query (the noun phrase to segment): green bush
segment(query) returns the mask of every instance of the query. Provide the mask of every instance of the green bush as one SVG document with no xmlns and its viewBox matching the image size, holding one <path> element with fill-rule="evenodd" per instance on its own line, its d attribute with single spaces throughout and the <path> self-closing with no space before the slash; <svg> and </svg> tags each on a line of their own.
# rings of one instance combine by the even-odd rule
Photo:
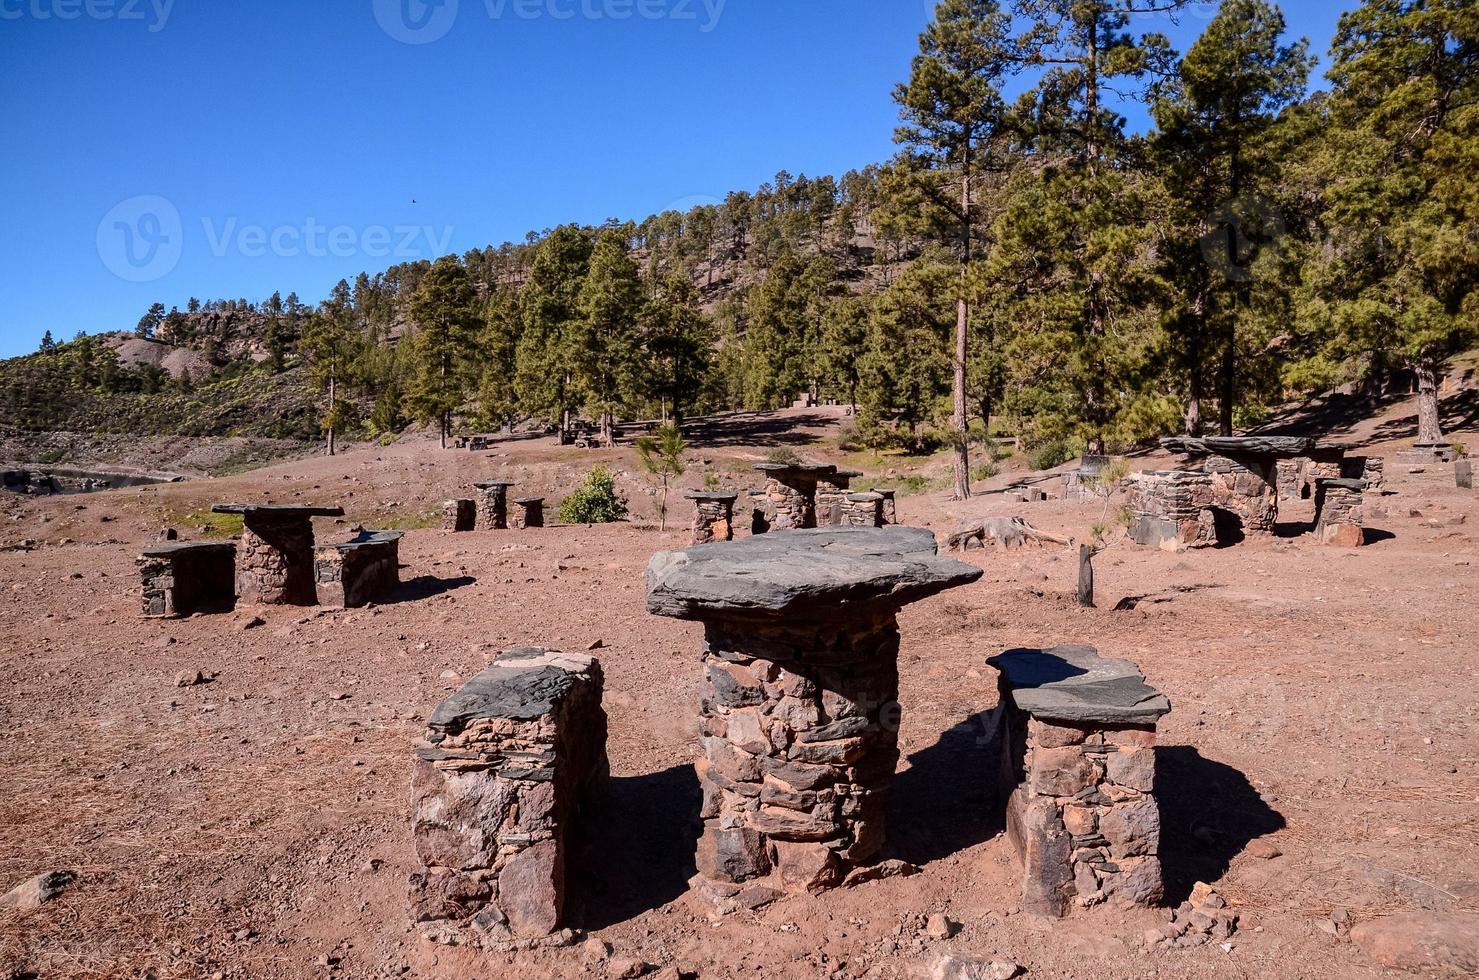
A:
<svg viewBox="0 0 1479 980">
<path fill-rule="evenodd" d="M 1066 440 L 1052 440 L 1033 447 L 1029 454 L 1029 464 L 1033 470 L 1048 470 L 1063 464 L 1073 458 L 1075 454 L 1074 450 Z"/>
<path fill-rule="evenodd" d="M 1000 467 L 994 462 L 983 462 L 971 467 L 971 478 L 973 482 L 978 481 L 986 481 L 1000 474 Z"/>
<path fill-rule="evenodd" d="M 628 513 L 625 501 L 617 492 L 613 474 L 605 466 L 595 466 L 586 476 L 581 485 L 561 502 L 559 509 L 559 519 L 563 524 L 607 524 L 623 520 Z"/>
</svg>

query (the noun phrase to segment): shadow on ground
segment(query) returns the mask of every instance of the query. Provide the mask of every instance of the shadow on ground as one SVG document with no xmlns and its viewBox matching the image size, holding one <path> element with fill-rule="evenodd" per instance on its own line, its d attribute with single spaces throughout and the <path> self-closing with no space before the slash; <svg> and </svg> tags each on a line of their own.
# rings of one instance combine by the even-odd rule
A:
<svg viewBox="0 0 1479 980">
<path fill-rule="evenodd" d="M 701 800 L 699 781 L 691 763 L 639 776 L 613 777 L 582 818 L 583 834 L 567 872 L 570 876 L 571 923 L 593 931 L 616 924 L 673 901 L 687 891 L 689 879 L 696 873 L 695 853 L 701 825 L 698 814 Z"/>
<path fill-rule="evenodd" d="M 821 442 L 820 437 L 813 433 L 798 430 L 810 427 L 823 427 L 835 423 L 836 419 L 832 416 L 820 413 L 783 417 L 747 413 L 716 418 L 695 419 L 685 422 L 686 435 L 694 447 L 752 446 L 757 445 L 813 445 Z"/>
<path fill-rule="evenodd" d="M 475 584 L 477 579 L 470 576 L 462 576 L 446 579 L 430 576 L 420 576 L 402 583 L 393 593 L 378 601 L 382 605 L 390 605 L 425 600 L 438 595 Z"/>
<path fill-rule="evenodd" d="M 1166 905 L 1174 906 L 1186 899 L 1197 881 L 1216 882 L 1228 869 L 1231 862 L 1252 840 L 1285 827 L 1285 819 L 1262 799 L 1243 773 L 1227 765 L 1203 757 L 1195 748 L 1187 746 L 1162 746 L 1156 748 L 1155 795 L 1160 806 L 1162 827 L 1161 850 Z"/>
<path fill-rule="evenodd" d="M 967 717 L 943 734 L 935 744 L 908 757 L 910 767 L 896 776 L 891 792 L 887 854 L 920 866 L 951 855 L 993 837 L 1002 831 L 996 788 L 1000 754 L 989 710 Z"/>
</svg>

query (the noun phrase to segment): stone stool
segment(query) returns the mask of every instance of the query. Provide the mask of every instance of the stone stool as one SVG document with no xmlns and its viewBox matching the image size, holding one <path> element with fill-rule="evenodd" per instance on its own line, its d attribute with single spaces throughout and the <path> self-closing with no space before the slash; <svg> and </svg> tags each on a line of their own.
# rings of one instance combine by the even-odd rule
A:
<svg viewBox="0 0 1479 980">
<path fill-rule="evenodd" d="M 365 531 L 344 543 L 316 548 L 315 558 L 315 578 L 321 604 L 359 608 L 399 587 L 399 567 L 398 547 L 404 532 L 394 531 Z"/>
<path fill-rule="evenodd" d="M 767 476 L 766 494 L 775 511 L 770 525 L 777 530 L 816 528 L 817 524 L 816 497 L 819 479 L 835 474 L 837 468 L 827 465 L 761 463 L 753 467 Z"/>
<path fill-rule="evenodd" d="M 1455 471 L 1456 487 L 1473 490 L 1472 464 L 1470 459 L 1464 458 L 1455 461 Z"/>
<path fill-rule="evenodd" d="M 693 528 L 695 546 L 717 541 L 726 542 L 733 540 L 733 509 L 738 497 L 738 492 L 695 492 L 685 494 L 686 498 L 695 502 L 696 510 Z"/>
<path fill-rule="evenodd" d="M 860 471 L 844 470 L 818 473 L 815 495 L 816 526 L 842 526 L 846 524 L 844 516 L 851 480 L 863 475 Z"/>
<path fill-rule="evenodd" d="M 343 508 L 290 505 L 258 505 L 224 504 L 212 506 L 212 512 L 242 514 L 244 522 L 237 572 L 237 591 L 242 600 L 265 604 L 316 605 L 313 517 L 341 517 Z"/>
<path fill-rule="evenodd" d="M 230 543 L 189 542 L 164 545 L 145 550 L 137 560 L 143 583 L 143 614 L 148 617 L 169 618 L 187 616 L 197 612 L 230 610 L 235 598 L 235 545 Z"/>
<path fill-rule="evenodd" d="M 1046 650 L 1011 650 L 986 661 L 1000 672 L 997 718 L 1002 757 L 1001 774 L 1008 835 L 1022 861 L 1024 909 L 1037 915 L 1064 916 L 1075 898 L 1083 908 L 1106 900 L 1125 905 L 1155 906 L 1163 895 L 1159 850 L 1160 816 L 1155 794 L 1155 725 L 1172 707 L 1164 695 L 1149 687 L 1139 669 L 1127 661 L 1100 657 L 1092 646 L 1069 646 Z"/>
<path fill-rule="evenodd" d="M 752 536 L 724 548 L 701 548 L 657 554 L 647 569 L 647 609 L 655 614 L 704 623 L 706 679 L 700 709 L 705 756 L 696 763 L 702 784 L 704 832 L 697 861 L 709 895 L 727 899 L 753 880 L 760 887 L 815 892 L 837 885 L 851 868 L 877 857 L 884 840 L 887 799 L 898 756 L 898 611 L 908 603 L 981 578 L 981 569 L 937 555 L 934 536 L 925 530 L 828 528 Z"/>
<path fill-rule="evenodd" d="M 1218 540 L 1214 515 L 1211 510 L 1213 495 L 1212 478 L 1205 473 L 1186 471 L 1143 471 L 1129 474 L 1125 480 L 1129 493 L 1129 506 L 1132 516 L 1127 535 L 1138 544 L 1172 550 L 1215 546 Z"/>
<path fill-rule="evenodd" d="M 606 751 L 607 719 L 601 704 L 604 674 L 595 658 L 536 648 L 519 648 L 505 653 L 433 711 L 413 765 L 411 800 L 412 833 L 420 868 L 409 880 L 413 918 L 444 939 L 470 929 L 474 938 L 495 942 L 548 936 L 561 926 L 565 898 L 565 873 L 570 836 L 582 803 L 609 775 Z"/>
<path fill-rule="evenodd" d="M 515 504 L 519 509 L 513 520 L 513 527 L 517 529 L 540 528 L 544 527 L 544 497 L 528 497 L 515 500 Z"/>
<path fill-rule="evenodd" d="M 477 511 L 476 502 L 471 499 L 455 499 L 444 502 L 442 530 L 456 532 L 470 532 L 476 529 Z"/>
<path fill-rule="evenodd" d="M 882 488 L 874 487 L 872 492 L 880 495 L 883 499 L 883 518 L 885 525 L 897 525 L 899 522 L 897 510 L 897 490 L 890 488 Z"/>
<path fill-rule="evenodd" d="M 848 527 L 879 528 L 884 526 L 883 508 L 884 499 L 879 493 L 863 493 L 849 494 L 845 499 L 843 515 L 843 525 Z"/>
<path fill-rule="evenodd" d="M 478 512 L 477 525 L 480 530 L 504 530 L 508 528 L 508 515 L 507 511 L 508 491 L 512 483 L 500 481 L 484 481 L 473 484 L 479 493 L 477 504 Z"/>
<path fill-rule="evenodd" d="M 1439 442 L 1440 443 L 1415 443 L 1411 449 L 1399 451 L 1396 457 L 1399 463 L 1418 464 L 1442 464 L 1454 461 L 1457 457 L 1457 453 L 1451 444 Z"/>
<path fill-rule="evenodd" d="M 1367 486 L 1365 480 L 1321 478 L 1315 483 L 1316 521 L 1315 536 L 1320 543 L 1340 547 L 1361 547 L 1364 543 L 1364 492 Z"/>
</svg>

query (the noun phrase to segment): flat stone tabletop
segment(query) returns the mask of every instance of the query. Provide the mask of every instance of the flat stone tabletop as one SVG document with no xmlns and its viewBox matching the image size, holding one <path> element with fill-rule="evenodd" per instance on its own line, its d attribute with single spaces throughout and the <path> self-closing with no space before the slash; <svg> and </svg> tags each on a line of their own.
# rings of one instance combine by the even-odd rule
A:
<svg viewBox="0 0 1479 980">
<path fill-rule="evenodd" d="M 144 557 L 168 557 L 183 552 L 194 552 L 220 550 L 235 550 L 235 544 L 231 542 L 178 542 L 151 547 L 141 552 Z"/>
<path fill-rule="evenodd" d="M 398 531 L 363 531 L 347 541 L 327 546 L 339 550 L 357 550 L 357 549 L 396 542 L 404 537 L 404 532 Z"/>
<path fill-rule="evenodd" d="M 567 654 L 535 647 L 523 647 L 508 651 L 437 707 L 428 722 L 428 728 L 454 734 L 463 730 L 469 722 L 482 718 L 505 718 L 517 720 L 534 720 L 551 713 L 581 675 L 591 670 L 595 659 L 587 656 Z"/>
<path fill-rule="evenodd" d="M 834 465 L 826 464 L 797 464 L 775 463 L 762 463 L 753 465 L 755 470 L 768 473 L 789 473 L 805 475 L 826 475 L 835 474 L 837 469 Z"/>
<path fill-rule="evenodd" d="M 1305 456 L 1316 449 L 1318 444 L 1314 438 L 1277 436 L 1249 436 L 1245 437 L 1217 437 L 1195 438 L 1181 437 L 1163 438 L 1160 442 L 1161 446 L 1172 452 L 1228 456 L 1249 455 L 1285 457 Z"/>
<path fill-rule="evenodd" d="M 877 606 L 898 608 L 944 590 L 977 581 L 984 572 L 973 565 L 938 556 L 936 540 L 929 530 L 902 528 L 869 529 L 831 528 L 784 531 L 655 555 L 647 568 L 647 607 L 650 613 L 682 619 L 713 620 L 742 620 L 758 616 L 773 618 L 819 614 L 847 616 L 848 607 Z"/>
<path fill-rule="evenodd" d="M 716 491 L 689 491 L 684 494 L 686 499 L 697 501 L 705 501 L 732 502 L 737 500 L 739 495 L 737 491 L 722 492 Z"/>
<path fill-rule="evenodd" d="M 245 516 L 311 517 L 339 517 L 344 515 L 343 507 L 328 507 L 308 505 L 276 504 L 214 504 L 211 509 L 212 513 L 231 514 L 241 514 Z"/>
<path fill-rule="evenodd" d="M 1012 649 L 986 661 L 1001 673 L 1007 690 L 1018 708 L 1037 719 L 1072 723 L 1152 725 L 1172 709 L 1168 698 L 1148 685 L 1137 666 L 1126 660 L 1101 657 L 1093 646 L 1074 645 L 1047 649 Z"/>
<path fill-rule="evenodd" d="M 511 482 L 501 481 L 480 481 L 474 483 L 473 486 L 478 489 L 484 489 L 507 488 L 514 486 L 515 484 Z"/>
<path fill-rule="evenodd" d="M 1314 480 L 1317 486 L 1335 487 L 1355 491 L 1365 491 L 1369 485 L 1368 481 L 1360 478 L 1338 478 L 1325 477 Z"/>
<path fill-rule="evenodd" d="M 541 497 L 526 497 L 517 499 L 513 502 L 518 505 L 530 505 L 544 502 L 545 498 Z"/>
</svg>

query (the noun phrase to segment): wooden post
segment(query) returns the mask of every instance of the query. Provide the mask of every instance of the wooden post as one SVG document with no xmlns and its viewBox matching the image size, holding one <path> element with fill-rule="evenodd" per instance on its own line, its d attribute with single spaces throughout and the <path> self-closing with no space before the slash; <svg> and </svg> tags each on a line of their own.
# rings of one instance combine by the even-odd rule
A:
<svg viewBox="0 0 1479 980">
<path fill-rule="evenodd" d="M 1077 594 L 1077 600 L 1080 607 L 1089 608 L 1094 608 L 1094 576 L 1092 564 L 1092 560 L 1096 552 L 1092 547 L 1086 544 L 1081 544 L 1079 552 L 1079 570 Z"/>
</svg>

